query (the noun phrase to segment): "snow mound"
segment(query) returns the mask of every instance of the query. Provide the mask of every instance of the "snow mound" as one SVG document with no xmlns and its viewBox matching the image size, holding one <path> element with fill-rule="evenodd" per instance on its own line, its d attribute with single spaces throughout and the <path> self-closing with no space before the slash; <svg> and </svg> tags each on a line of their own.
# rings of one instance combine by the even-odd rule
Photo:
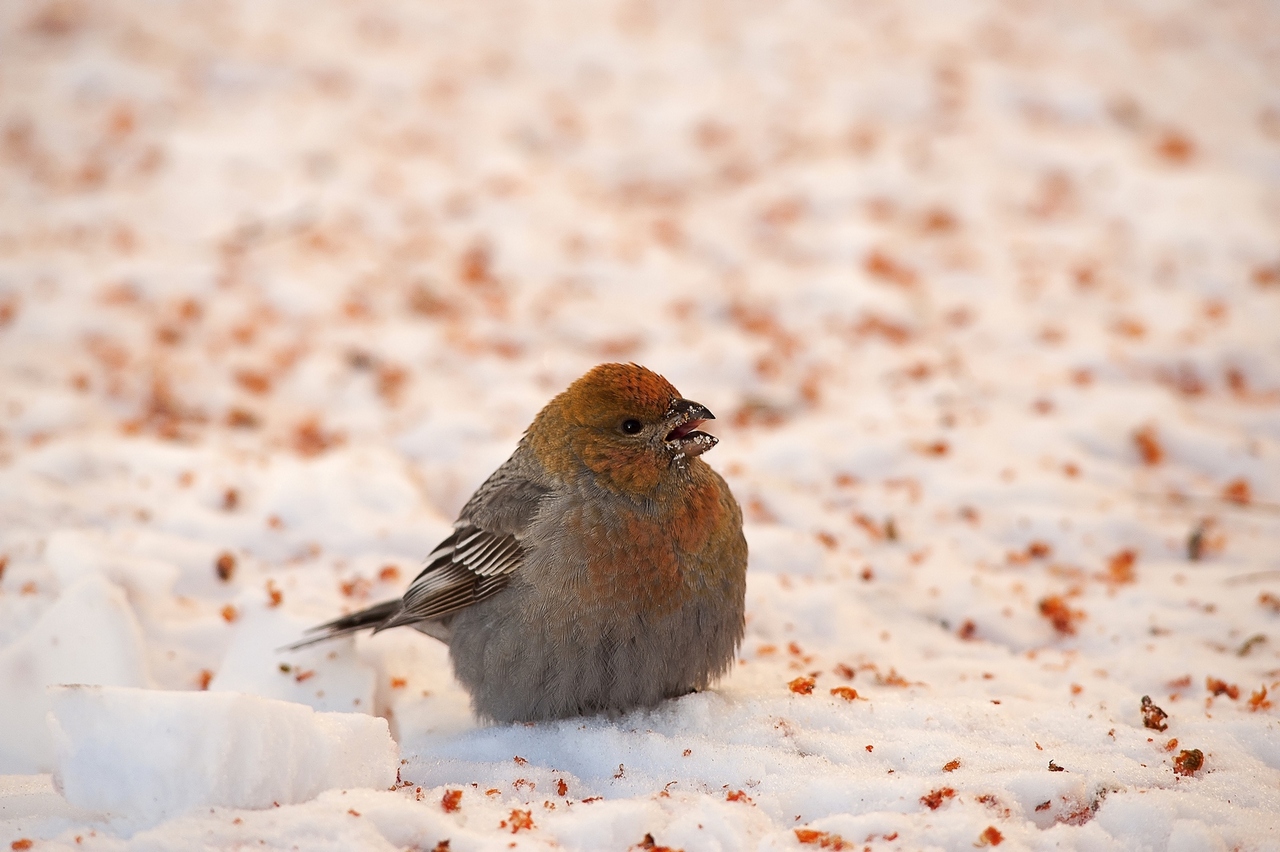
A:
<svg viewBox="0 0 1280 852">
<path fill-rule="evenodd" d="M 367 715 L 316 711 L 303 705 L 234 693 L 185 692 L 74 685 L 53 687 L 50 719 L 57 756 L 53 784 L 72 805 L 149 825 L 199 806 L 257 808 L 308 801 L 326 789 L 360 787 L 388 788 L 395 783 L 398 755 L 385 720 Z"/>
<path fill-rule="evenodd" d="M 52 769 L 53 753 L 44 720 L 49 708 L 45 686 L 70 682 L 87 682 L 116 686 L 139 687 L 150 686 L 143 635 L 124 591 L 101 576 L 93 573 L 70 585 L 23 636 L 0 651 L 0 681 L 6 685 L 0 692 L 0 772 L 43 772 Z"/>
</svg>

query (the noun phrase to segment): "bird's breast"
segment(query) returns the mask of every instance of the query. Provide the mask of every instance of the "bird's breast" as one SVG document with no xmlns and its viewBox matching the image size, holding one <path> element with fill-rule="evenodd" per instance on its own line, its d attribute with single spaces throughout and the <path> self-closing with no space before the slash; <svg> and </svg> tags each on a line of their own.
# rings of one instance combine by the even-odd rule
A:
<svg viewBox="0 0 1280 852">
<path fill-rule="evenodd" d="M 554 549 L 560 552 L 546 556 L 558 559 L 565 570 L 554 573 L 570 580 L 559 592 L 567 597 L 564 603 L 580 617 L 598 612 L 603 619 L 616 619 L 628 614 L 645 618 L 660 617 L 690 602 L 691 591 L 704 585 L 691 575 L 703 570 L 707 562 L 715 563 L 715 531 L 722 528 L 726 507 L 713 483 L 693 483 L 671 499 L 643 505 L 621 500 L 569 500 L 561 507 Z"/>
</svg>

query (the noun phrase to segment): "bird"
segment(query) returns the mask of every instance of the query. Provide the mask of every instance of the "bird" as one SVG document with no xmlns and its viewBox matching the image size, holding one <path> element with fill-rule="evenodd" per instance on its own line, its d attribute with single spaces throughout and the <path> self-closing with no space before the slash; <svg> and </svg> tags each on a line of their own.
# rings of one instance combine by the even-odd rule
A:
<svg viewBox="0 0 1280 852">
<path fill-rule="evenodd" d="M 372 628 L 374 633 L 406 624 L 447 644 L 455 677 L 468 690 L 476 717 L 498 723 L 531 722 L 605 714 L 613 717 L 703 689 L 730 670 L 744 633 L 747 550 L 741 509 L 724 479 L 700 457 L 719 441 L 698 427 L 715 418 L 704 405 L 684 398 L 663 376 L 636 364 L 607 363 L 594 367 L 545 405 L 524 433 L 512 455 L 485 480 L 461 509 L 452 531 L 427 557 L 426 565 L 400 597 L 316 626 L 294 648 Z"/>
</svg>

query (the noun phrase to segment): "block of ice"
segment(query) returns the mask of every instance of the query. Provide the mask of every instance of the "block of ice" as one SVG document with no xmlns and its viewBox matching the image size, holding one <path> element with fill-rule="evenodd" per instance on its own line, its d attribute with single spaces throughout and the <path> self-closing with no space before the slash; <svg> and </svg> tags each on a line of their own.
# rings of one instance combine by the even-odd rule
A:
<svg viewBox="0 0 1280 852">
<path fill-rule="evenodd" d="M 389 787 L 395 782 L 399 756 L 385 719 L 359 714 L 317 712 L 304 705 L 234 693 L 186 692 L 72 685 L 51 688 L 53 708 L 49 718 L 56 751 L 55 786 L 71 804 L 148 825 L 198 806 L 259 808 L 303 802 L 330 788 Z"/>
<path fill-rule="evenodd" d="M 24 635 L 0 651 L 0 767 L 0 774 L 47 772 L 53 769 L 53 753 L 45 720 L 50 704 L 45 688 L 52 684 L 76 682 L 138 687 L 150 685 L 144 641 L 138 622 L 123 591 L 99 574 L 91 574 L 72 584 Z"/>
</svg>

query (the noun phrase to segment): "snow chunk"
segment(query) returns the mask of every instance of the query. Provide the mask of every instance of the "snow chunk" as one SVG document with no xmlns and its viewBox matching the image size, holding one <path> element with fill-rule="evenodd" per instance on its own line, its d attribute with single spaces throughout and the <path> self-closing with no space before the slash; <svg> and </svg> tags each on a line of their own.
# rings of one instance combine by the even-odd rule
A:
<svg viewBox="0 0 1280 852">
<path fill-rule="evenodd" d="M 0 773 L 28 773 L 51 771 L 55 757 L 44 720 L 50 706 L 45 687 L 57 683 L 82 682 L 119 686 L 150 686 L 145 660 L 146 653 L 141 629 L 123 591 L 100 575 L 92 573 L 70 586 L 24 635 L 0 651 L 0 717 Z"/>
<path fill-rule="evenodd" d="M 151 824 L 199 806 L 259 808 L 304 802 L 335 786 L 388 788 L 395 782 L 399 756 L 385 720 L 361 714 L 319 713 L 303 705 L 234 693 L 182 692 L 73 685 L 52 688 L 53 708 L 49 718 L 57 753 L 54 786 L 75 806 Z"/>
</svg>

